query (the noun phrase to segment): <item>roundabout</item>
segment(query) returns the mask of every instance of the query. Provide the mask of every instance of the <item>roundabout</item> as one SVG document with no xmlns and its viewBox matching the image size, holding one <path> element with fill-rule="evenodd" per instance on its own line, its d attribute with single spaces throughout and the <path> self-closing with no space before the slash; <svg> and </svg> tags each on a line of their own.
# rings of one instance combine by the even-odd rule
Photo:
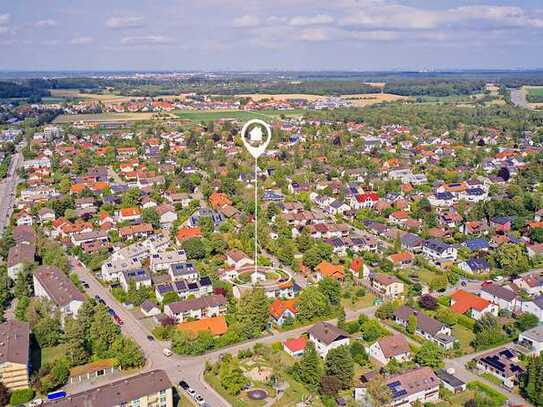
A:
<svg viewBox="0 0 543 407">
<path fill-rule="evenodd" d="M 239 269 L 236 276 L 229 277 L 229 282 L 238 290 L 240 294 L 244 291 L 257 287 L 262 287 L 268 296 L 275 297 L 275 295 L 278 291 L 291 289 L 293 285 L 293 277 L 290 272 L 277 267 L 259 266 L 256 269 L 252 264 Z"/>
</svg>

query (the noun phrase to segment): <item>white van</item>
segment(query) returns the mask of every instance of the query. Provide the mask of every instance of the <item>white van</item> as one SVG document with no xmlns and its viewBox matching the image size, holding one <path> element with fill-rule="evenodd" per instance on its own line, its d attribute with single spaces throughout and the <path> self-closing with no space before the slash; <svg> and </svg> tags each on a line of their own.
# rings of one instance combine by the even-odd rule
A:
<svg viewBox="0 0 543 407">
<path fill-rule="evenodd" d="M 162 352 L 163 352 L 163 354 L 167 357 L 169 357 L 173 355 L 173 353 L 170 349 L 166 348 L 164 348 Z"/>
</svg>

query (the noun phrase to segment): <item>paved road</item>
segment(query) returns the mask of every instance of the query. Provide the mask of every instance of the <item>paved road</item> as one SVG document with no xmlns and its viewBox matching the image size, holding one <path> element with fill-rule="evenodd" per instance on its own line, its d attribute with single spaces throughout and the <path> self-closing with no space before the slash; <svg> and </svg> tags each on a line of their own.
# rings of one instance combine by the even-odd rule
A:
<svg viewBox="0 0 543 407">
<path fill-rule="evenodd" d="M 511 101 L 515 106 L 525 108 L 529 108 L 528 102 L 527 100 L 525 91 L 522 89 L 511 89 Z"/>
<path fill-rule="evenodd" d="M 77 259 L 71 258 L 71 264 L 73 269 L 78 275 L 80 279 L 88 283 L 87 293 L 92 297 L 99 295 L 119 316 L 124 322 L 121 328 L 124 334 L 133 339 L 140 345 L 147 359 L 147 363 L 143 371 L 158 368 L 165 370 L 172 382 L 176 384 L 182 379 L 186 380 L 197 392 L 201 394 L 212 407 L 229 406 L 229 403 L 207 384 L 203 378 L 204 369 L 206 361 L 213 362 L 218 360 L 221 354 L 228 353 L 235 354 L 241 350 L 252 348 L 257 343 L 269 344 L 298 336 L 306 332 L 308 327 L 302 327 L 285 332 L 281 332 L 230 346 L 204 355 L 191 357 L 187 356 L 174 355 L 170 357 L 165 357 L 162 352 L 163 348 L 168 347 L 168 343 L 159 341 L 149 341 L 146 336 L 150 334 L 144 325 L 131 313 L 115 300 L 107 288 L 100 284 L 91 271 L 81 266 Z M 370 317 L 374 316 L 377 306 L 356 310 L 346 310 L 346 320 L 356 319 L 359 315 L 364 314 Z M 70 391 L 74 393 L 88 389 L 89 384 L 78 386 L 71 386 Z"/>
<path fill-rule="evenodd" d="M 16 187 L 20 179 L 16 171 L 22 166 L 23 158 L 19 148 L 17 153 L 13 155 L 7 177 L 0 183 L 0 232 L 2 234 L 9 220 L 14 204 Z"/>
</svg>

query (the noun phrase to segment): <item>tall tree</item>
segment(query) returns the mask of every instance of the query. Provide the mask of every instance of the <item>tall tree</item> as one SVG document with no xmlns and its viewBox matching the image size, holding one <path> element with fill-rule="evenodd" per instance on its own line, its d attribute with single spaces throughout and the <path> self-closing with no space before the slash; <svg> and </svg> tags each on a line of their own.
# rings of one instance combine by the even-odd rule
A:
<svg viewBox="0 0 543 407">
<path fill-rule="evenodd" d="M 98 356 L 99 358 L 108 357 L 110 353 L 111 346 L 120 333 L 120 331 L 117 325 L 115 325 L 105 306 L 100 304 L 96 308 L 96 312 L 93 319 L 90 330 L 90 336 L 92 351 L 92 353 Z"/>
<path fill-rule="evenodd" d="M 315 390 L 318 388 L 323 372 L 321 360 L 315 349 L 314 344 L 310 341 L 308 341 L 301 359 L 300 362 L 296 362 L 293 368 L 293 373 L 297 380 L 305 384 L 309 389 Z"/>
<path fill-rule="evenodd" d="M 241 328 L 247 338 L 255 337 L 261 334 L 266 328 L 268 321 L 268 307 L 269 301 L 265 294 L 264 289 L 260 287 L 258 287 L 242 296 L 238 309 L 238 320 L 241 324 Z"/>
<path fill-rule="evenodd" d="M 335 348 L 329 351 L 326 357 L 325 366 L 326 374 L 330 376 L 334 376 L 338 378 L 342 384 L 343 388 L 350 388 L 354 371 L 354 364 L 349 347 L 344 345 L 337 348 Z"/>
</svg>

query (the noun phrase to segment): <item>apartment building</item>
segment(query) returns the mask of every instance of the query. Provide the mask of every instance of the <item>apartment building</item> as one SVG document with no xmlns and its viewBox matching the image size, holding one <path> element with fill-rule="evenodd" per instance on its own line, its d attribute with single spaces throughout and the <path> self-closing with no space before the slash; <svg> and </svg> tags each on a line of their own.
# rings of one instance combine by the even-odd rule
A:
<svg viewBox="0 0 543 407">
<path fill-rule="evenodd" d="M 15 320 L 11 320 L 4 323 L 0 324 L 0 381 L 11 391 L 29 387 L 29 371 L 28 367 L 29 361 L 29 342 L 30 328 L 28 323 Z"/>
</svg>

